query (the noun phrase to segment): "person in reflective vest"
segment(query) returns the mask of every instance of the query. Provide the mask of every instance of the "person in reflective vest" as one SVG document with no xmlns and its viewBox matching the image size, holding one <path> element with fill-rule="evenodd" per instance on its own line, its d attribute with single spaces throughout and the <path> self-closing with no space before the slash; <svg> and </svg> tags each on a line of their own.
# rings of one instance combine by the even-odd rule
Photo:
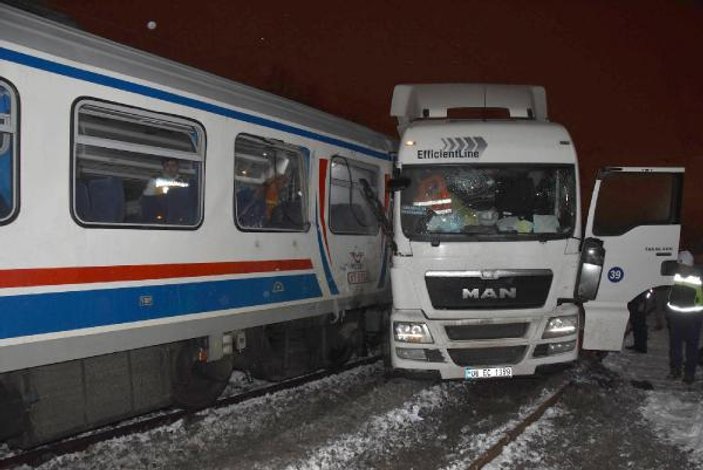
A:
<svg viewBox="0 0 703 470">
<path fill-rule="evenodd" d="M 447 187 L 445 179 L 443 175 L 434 173 L 430 173 L 420 179 L 417 191 L 413 205 L 430 209 L 435 213 L 439 215 L 444 215 L 452 212 L 452 199 Z"/>
<path fill-rule="evenodd" d="M 690 384 L 694 381 L 699 352 L 698 348 L 703 320 L 703 285 L 701 271 L 689 264 L 691 260 L 679 257 L 680 264 L 674 278 L 667 305 L 667 316 L 669 328 L 670 342 L 669 348 L 670 370 L 669 378 L 674 379 L 680 378 L 683 360 L 683 347 L 685 342 L 686 358 L 683 377 L 683 381 Z"/>
</svg>

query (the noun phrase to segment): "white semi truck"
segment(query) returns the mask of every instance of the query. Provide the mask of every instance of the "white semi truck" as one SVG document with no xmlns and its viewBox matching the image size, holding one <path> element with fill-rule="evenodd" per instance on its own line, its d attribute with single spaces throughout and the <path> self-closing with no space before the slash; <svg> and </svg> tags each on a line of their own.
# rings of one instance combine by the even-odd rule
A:
<svg viewBox="0 0 703 470">
<path fill-rule="evenodd" d="M 545 90 L 540 86 L 445 84 L 439 85 L 398 85 L 394 91 L 391 114 L 398 119 L 401 140 L 396 165 L 396 176 L 389 185 L 394 194 L 393 217 L 395 249 L 391 271 L 393 306 L 390 322 L 391 332 L 387 347 L 388 365 L 394 369 L 439 374 L 443 379 L 484 378 L 532 374 L 541 367 L 574 361 L 579 349 L 620 351 L 628 317 L 627 302 L 649 288 L 672 283 L 667 268 L 677 260 L 683 168 L 610 167 L 598 172 L 586 224 L 582 231 L 578 162 L 574 144 L 565 127 L 548 121 Z"/>
</svg>

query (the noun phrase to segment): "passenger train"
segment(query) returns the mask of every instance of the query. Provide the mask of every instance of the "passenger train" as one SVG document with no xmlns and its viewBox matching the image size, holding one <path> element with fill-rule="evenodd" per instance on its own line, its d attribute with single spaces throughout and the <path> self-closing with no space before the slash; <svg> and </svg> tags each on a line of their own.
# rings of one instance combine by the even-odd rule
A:
<svg viewBox="0 0 703 470">
<path fill-rule="evenodd" d="M 234 367 L 273 381 L 343 362 L 382 330 L 382 317 L 390 303 L 389 249 L 378 218 L 360 190 L 366 181 L 387 209 L 386 184 L 390 176 L 395 142 L 384 135 L 303 105 L 99 38 L 65 25 L 0 4 L 0 334 L 0 440 L 30 446 L 173 404 L 198 409 L 220 395 Z"/>
</svg>

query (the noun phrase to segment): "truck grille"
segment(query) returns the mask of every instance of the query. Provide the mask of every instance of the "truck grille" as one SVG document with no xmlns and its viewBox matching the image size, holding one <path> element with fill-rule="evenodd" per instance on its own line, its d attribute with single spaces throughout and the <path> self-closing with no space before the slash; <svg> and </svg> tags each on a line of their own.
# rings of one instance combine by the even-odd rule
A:
<svg viewBox="0 0 703 470">
<path fill-rule="evenodd" d="M 456 365 L 463 366 L 481 366 L 504 365 L 516 364 L 523 358 L 527 346 L 519 346 L 488 348 L 456 349 L 448 349 L 449 356 Z"/>
<path fill-rule="evenodd" d="M 431 303 L 435 309 L 510 309 L 537 308 L 543 306 L 549 293 L 553 276 L 551 270 L 492 270 L 490 271 L 446 271 L 428 272 L 425 277 L 427 287 Z"/>
<path fill-rule="evenodd" d="M 508 324 L 469 325 L 454 325 L 445 327 L 446 334 L 450 340 L 476 340 L 489 339 L 512 338 L 519 338 L 524 336 L 528 329 L 530 323 L 510 323 Z"/>
</svg>

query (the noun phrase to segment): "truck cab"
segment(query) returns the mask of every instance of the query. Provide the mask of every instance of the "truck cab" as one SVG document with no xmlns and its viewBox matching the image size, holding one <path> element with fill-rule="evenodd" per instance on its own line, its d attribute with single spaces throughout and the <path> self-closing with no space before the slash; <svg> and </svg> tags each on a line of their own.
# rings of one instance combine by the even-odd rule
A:
<svg viewBox="0 0 703 470">
<path fill-rule="evenodd" d="M 546 93 L 542 87 L 526 86 L 453 84 L 449 85 L 397 85 L 394 94 L 391 114 L 398 118 L 401 138 L 394 183 L 394 239 L 396 247 L 391 270 L 393 301 L 389 347 L 390 365 L 396 369 L 438 373 L 443 379 L 470 379 L 534 374 L 538 367 L 574 361 L 579 351 L 584 302 L 590 300 L 594 308 L 585 310 L 587 331 L 593 349 L 620 350 L 627 317 L 626 302 L 647 288 L 670 283 L 670 277 L 661 274 L 658 263 L 676 258 L 678 243 L 678 208 L 673 201 L 680 196 L 681 169 L 611 169 L 611 173 L 640 179 L 655 174 L 664 178 L 661 191 L 671 199 L 666 220 L 656 220 L 654 230 L 663 233 L 659 239 L 649 238 L 652 226 L 645 216 L 644 223 L 594 236 L 592 221 L 587 222 L 587 234 L 582 230 L 578 165 L 574 144 L 566 128 L 547 119 Z M 618 250 L 639 227 L 642 233 L 635 236 L 649 267 L 638 266 L 652 275 L 638 278 L 610 248 Z M 616 284 L 624 281 L 610 298 L 598 299 L 601 284 Z M 602 185 L 608 175 L 605 171 L 596 185 Z M 659 255 L 645 251 L 646 246 L 660 251 Z M 609 257 L 617 260 L 618 266 L 608 266 Z M 608 280 L 623 271 L 621 281 Z"/>
</svg>

